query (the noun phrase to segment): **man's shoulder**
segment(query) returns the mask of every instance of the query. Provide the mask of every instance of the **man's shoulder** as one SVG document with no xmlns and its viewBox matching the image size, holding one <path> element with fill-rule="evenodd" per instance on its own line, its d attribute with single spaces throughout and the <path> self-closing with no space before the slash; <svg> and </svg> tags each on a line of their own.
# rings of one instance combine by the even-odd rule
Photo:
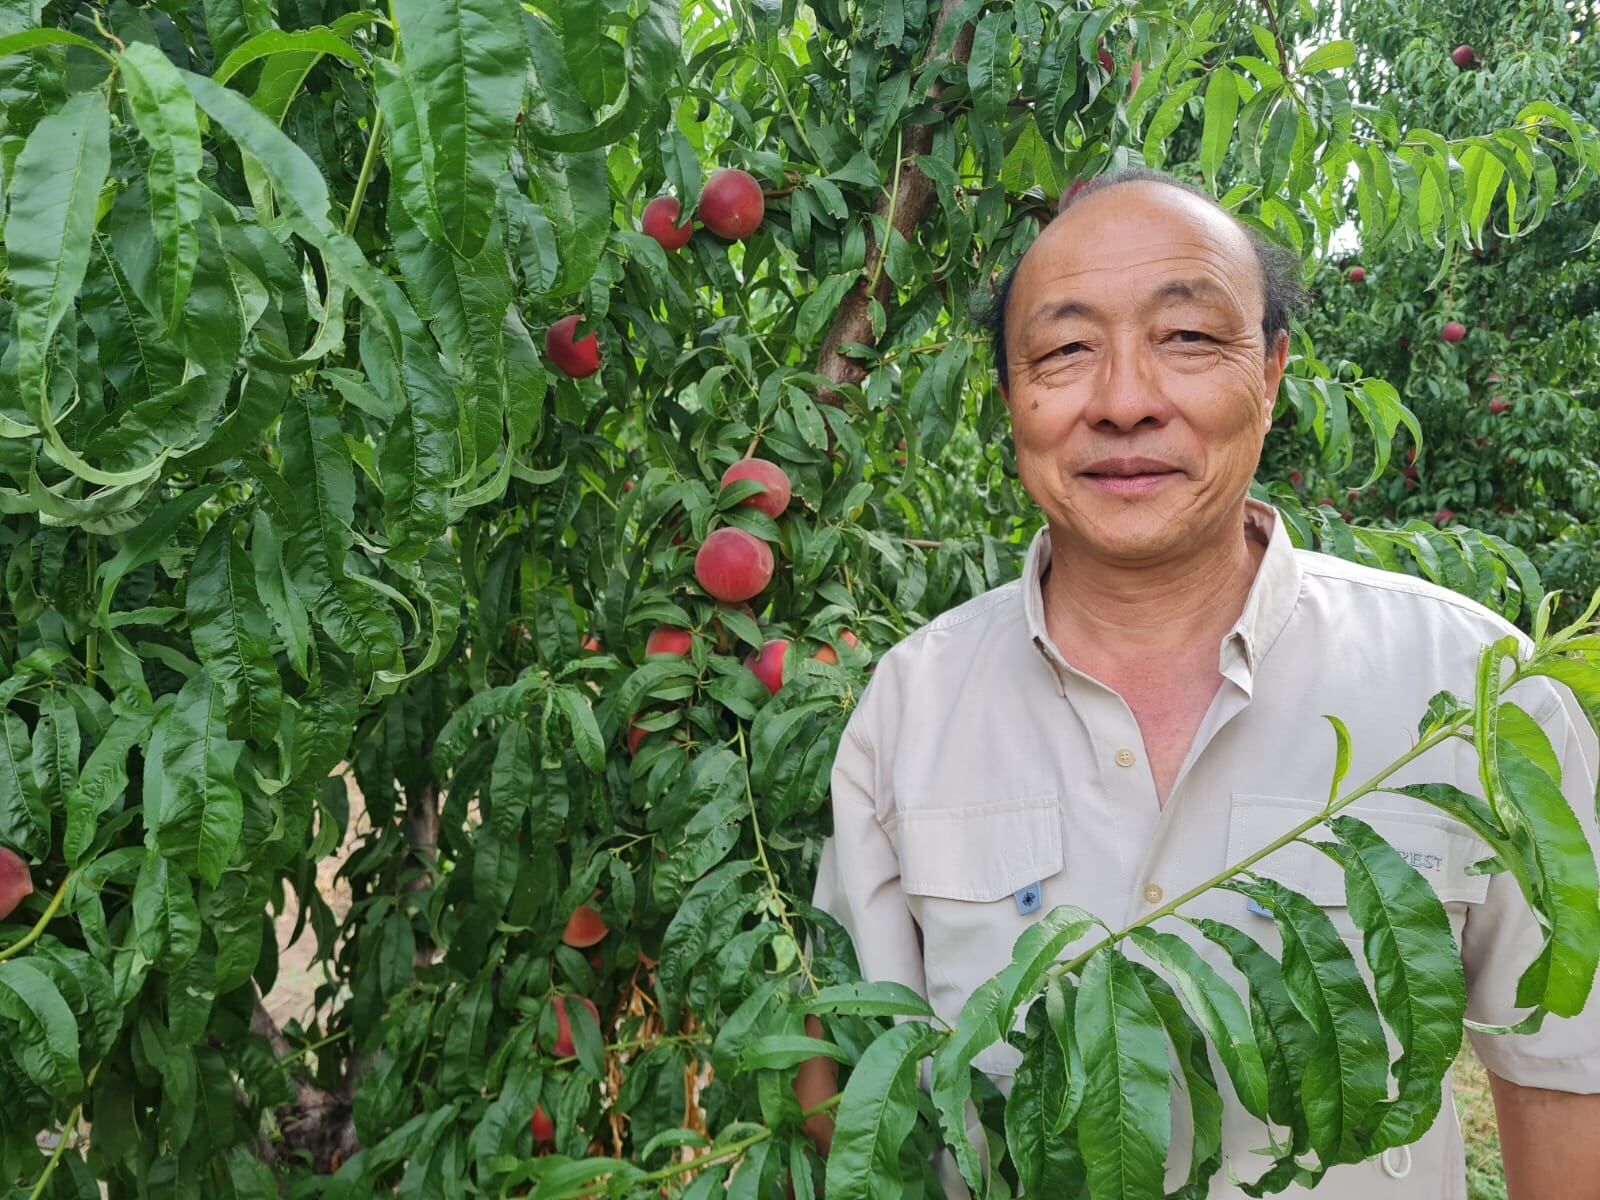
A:
<svg viewBox="0 0 1600 1200">
<path fill-rule="evenodd" d="M 983 640 L 997 625 L 1023 621 L 1020 578 L 992 588 L 938 615 L 917 628 L 894 645 L 888 653 L 903 662 L 930 654 L 959 653 L 962 648 Z"/>
<path fill-rule="evenodd" d="M 1455 628 L 1486 643 L 1510 634 L 1525 648 L 1533 644 L 1526 634 L 1505 618 L 1479 602 L 1429 580 L 1311 550 L 1295 550 L 1303 580 L 1301 601 L 1321 591 L 1353 620 L 1379 622 L 1373 627 L 1402 634 L 1415 622 L 1433 628 Z"/>
</svg>

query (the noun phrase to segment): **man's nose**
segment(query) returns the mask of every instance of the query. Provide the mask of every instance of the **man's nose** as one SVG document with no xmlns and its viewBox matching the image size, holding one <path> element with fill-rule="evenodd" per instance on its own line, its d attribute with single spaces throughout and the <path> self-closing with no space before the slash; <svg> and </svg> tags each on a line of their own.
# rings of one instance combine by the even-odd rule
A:
<svg viewBox="0 0 1600 1200">
<path fill-rule="evenodd" d="M 1132 428 L 1146 421 L 1160 423 L 1165 419 L 1166 405 L 1152 367 L 1149 351 L 1142 338 L 1120 336 L 1110 339 L 1085 412 L 1086 419 L 1093 425 L 1107 423 L 1118 428 Z"/>
</svg>

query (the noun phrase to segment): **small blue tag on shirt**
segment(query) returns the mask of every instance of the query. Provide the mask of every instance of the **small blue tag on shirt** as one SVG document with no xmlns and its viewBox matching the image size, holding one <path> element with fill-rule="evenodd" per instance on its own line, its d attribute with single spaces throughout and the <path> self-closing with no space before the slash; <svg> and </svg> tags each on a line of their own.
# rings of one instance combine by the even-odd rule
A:
<svg viewBox="0 0 1600 1200">
<path fill-rule="evenodd" d="M 1254 914 L 1265 917 L 1271 918 L 1273 915 L 1271 911 L 1254 898 L 1248 898 L 1246 906 L 1248 911 Z"/>
<path fill-rule="evenodd" d="M 1019 915 L 1026 915 L 1035 911 L 1040 907 L 1042 900 L 1042 880 L 1025 886 L 1014 893 L 1014 898 Z"/>
</svg>

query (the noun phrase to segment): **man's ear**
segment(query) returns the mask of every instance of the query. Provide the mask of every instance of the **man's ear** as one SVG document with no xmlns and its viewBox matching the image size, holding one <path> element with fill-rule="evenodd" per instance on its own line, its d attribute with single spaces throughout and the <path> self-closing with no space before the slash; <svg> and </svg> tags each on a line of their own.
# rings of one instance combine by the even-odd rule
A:
<svg viewBox="0 0 1600 1200">
<path fill-rule="evenodd" d="M 1262 398 L 1265 424 L 1270 428 L 1272 414 L 1285 372 L 1289 345 L 1289 337 L 1286 331 L 1279 331 L 1272 348 L 1268 353 L 1264 373 L 1264 393 Z"/>
</svg>

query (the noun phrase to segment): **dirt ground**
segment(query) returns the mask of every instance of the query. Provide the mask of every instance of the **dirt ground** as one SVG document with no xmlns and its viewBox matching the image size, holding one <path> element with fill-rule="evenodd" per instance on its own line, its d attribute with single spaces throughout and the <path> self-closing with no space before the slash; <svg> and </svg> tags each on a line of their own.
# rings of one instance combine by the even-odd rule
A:
<svg viewBox="0 0 1600 1200">
<path fill-rule="evenodd" d="M 308 1020 L 315 990 L 321 980 L 320 972 L 313 969 L 315 937 L 308 923 L 295 945 L 287 944 L 298 919 L 298 905 L 292 892 L 288 896 L 286 909 L 275 921 L 279 948 L 279 968 L 275 986 L 263 999 L 264 1007 L 281 1030 L 290 1019 Z M 335 877 L 357 840 L 371 830 L 363 800 L 351 774 L 345 774 L 345 780 L 349 804 L 349 823 L 343 845 L 318 865 L 318 888 L 337 920 L 342 921 L 350 907 L 352 898 L 348 885 Z"/>
</svg>

